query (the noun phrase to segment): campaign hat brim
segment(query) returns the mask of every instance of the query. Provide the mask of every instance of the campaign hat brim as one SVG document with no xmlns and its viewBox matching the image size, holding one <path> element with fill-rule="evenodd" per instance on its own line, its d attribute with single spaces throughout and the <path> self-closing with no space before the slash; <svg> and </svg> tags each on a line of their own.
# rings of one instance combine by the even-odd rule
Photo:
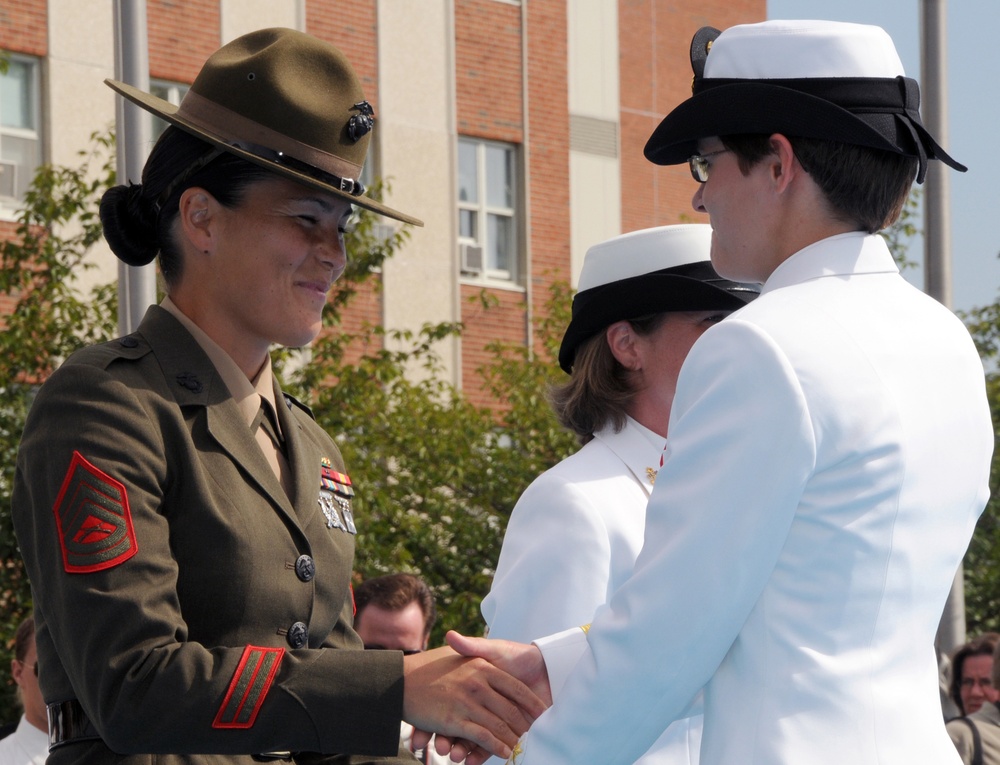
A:
<svg viewBox="0 0 1000 765">
<path fill-rule="evenodd" d="M 250 148 L 245 148 L 240 144 L 193 123 L 177 112 L 180 107 L 126 83 L 106 78 L 105 83 L 118 93 L 141 108 L 159 117 L 165 121 L 225 151 L 304 185 L 341 197 L 355 205 L 387 217 L 416 226 L 424 226 L 423 221 L 394 209 L 364 195 L 354 195 L 336 185 L 336 180 L 324 179 L 324 172 L 317 168 L 315 173 L 305 172 L 256 153 Z"/>
</svg>

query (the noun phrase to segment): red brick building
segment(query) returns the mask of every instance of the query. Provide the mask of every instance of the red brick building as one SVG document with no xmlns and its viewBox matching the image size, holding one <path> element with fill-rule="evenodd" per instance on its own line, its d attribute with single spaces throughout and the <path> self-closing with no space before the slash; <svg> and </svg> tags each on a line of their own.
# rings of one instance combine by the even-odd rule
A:
<svg viewBox="0 0 1000 765">
<path fill-rule="evenodd" d="M 224 42 L 255 28 L 282 25 L 301 29 L 337 44 L 353 62 L 378 118 L 369 171 L 392 182 L 387 202 L 427 222 L 381 271 L 382 291 L 364 293 L 353 307 L 352 325 L 366 319 L 393 328 L 417 329 L 426 322 L 464 321 L 465 335 L 440 349 L 454 382 L 480 401 L 476 370 L 487 358 L 483 345 L 497 339 L 531 343 L 531 318 L 543 308 L 552 279 L 575 281 L 587 246 L 619 233 L 645 227 L 701 219 L 689 206 L 694 187 L 685 167 L 659 168 L 642 158 L 642 146 L 661 117 L 690 93 L 689 40 L 696 29 L 707 24 L 721 28 L 766 18 L 766 0 L 222 0 L 147 0 L 150 77 L 163 96 L 179 99 L 205 59 Z M 8 234 L 24 180 L 38 161 L 72 164 L 93 131 L 112 127 L 115 103 L 102 79 L 114 76 L 113 4 L 66 0 L 7 0 L 0 8 L 0 48 L 11 53 L 11 67 L 0 83 L 0 235 Z M 95 253 L 104 281 L 115 277 L 116 263 L 108 252 Z M 480 298 L 484 290 L 494 306 L 484 311 Z"/>
</svg>

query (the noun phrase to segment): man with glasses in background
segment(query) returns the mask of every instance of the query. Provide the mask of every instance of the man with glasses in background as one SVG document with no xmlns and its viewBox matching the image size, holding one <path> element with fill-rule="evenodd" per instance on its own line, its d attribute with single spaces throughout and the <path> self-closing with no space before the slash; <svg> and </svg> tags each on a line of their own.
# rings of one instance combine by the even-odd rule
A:
<svg viewBox="0 0 1000 765">
<path fill-rule="evenodd" d="M 436 608 L 433 595 L 425 582 L 419 577 L 404 572 L 371 578 L 363 582 L 354 592 L 356 610 L 354 628 L 363 641 L 366 650 L 399 650 L 405 655 L 420 653 L 428 648 L 431 632 L 436 620 Z M 424 765 L 454 765 L 448 757 L 436 755 L 433 740 L 430 745 L 414 753 Z M 409 723 L 401 722 L 401 744 L 409 750 L 413 728 Z"/>
</svg>

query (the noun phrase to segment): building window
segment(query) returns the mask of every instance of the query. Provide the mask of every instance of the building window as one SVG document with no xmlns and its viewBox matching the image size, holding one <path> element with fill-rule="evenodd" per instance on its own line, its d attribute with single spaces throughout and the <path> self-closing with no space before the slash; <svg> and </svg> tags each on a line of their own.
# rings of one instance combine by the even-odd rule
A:
<svg viewBox="0 0 1000 765">
<path fill-rule="evenodd" d="M 189 85 L 160 80 L 150 79 L 150 93 L 174 105 L 178 105 L 191 87 Z M 169 123 L 157 116 L 152 114 L 152 138 L 154 143 L 164 131 Z"/>
<path fill-rule="evenodd" d="M 40 82 L 39 60 L 10 53 L 7 71 L 0 75 L 0 210 L 12 211 L 17 208 L 33 178 L 41 160 L 40 117 Z"/>
<path fill-rule="evenodd" d="M 458 144 L 458 193 L 459 227 L 458 237 L 462 273 L 468 276 L 480 276 L 489 279 L 518 281 L 517 178 L 515 163 L 515 149 L 512 145 L 462 138 Z"/>
</svg>

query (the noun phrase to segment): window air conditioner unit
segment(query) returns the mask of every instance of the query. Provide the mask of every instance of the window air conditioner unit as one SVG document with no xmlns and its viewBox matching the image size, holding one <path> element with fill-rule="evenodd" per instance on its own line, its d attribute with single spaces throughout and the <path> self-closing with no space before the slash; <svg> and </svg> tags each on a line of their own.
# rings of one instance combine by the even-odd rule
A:
<svg viewBox="0 0 1000 765">
<path fill-rule="evenodd" d="M 482 273 L 484 269 L 484 255 L 482 246 L 470 244 L 459 244 L 460 269 L 462 273 L 478 275 Z"/>
<path fill-rule="evenodd" d="M 373 236 L 377 242 L 382 243 L 388 242 L 395 235 L 396 231 L 395 227 L 389 224 L 379 222 L 374 224 L 372 231 Z"/>
<path fill-rule="evenodd" d="M 0 161 L 0 197 L 15 197 L 17 174 L 17 166 L 13 163 L 4 161 Z"/>
</svg>

